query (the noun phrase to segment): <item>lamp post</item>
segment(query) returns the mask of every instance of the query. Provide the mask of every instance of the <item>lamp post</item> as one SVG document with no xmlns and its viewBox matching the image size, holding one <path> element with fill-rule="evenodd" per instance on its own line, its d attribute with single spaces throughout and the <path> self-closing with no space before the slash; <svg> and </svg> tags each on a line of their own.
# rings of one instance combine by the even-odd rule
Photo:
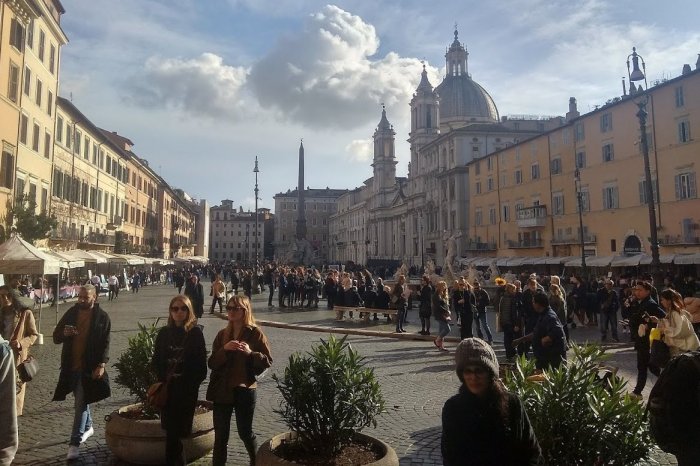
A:
<svg viewBox="0 0 700 466">
<path fill-rule="evenodd" d="M 577 200 L 578 204 L 579 226 L 579 233 L 581 253 L 581 264 L 583 271 L 584 276 L 587 276 L 587 269 L 585 251 L 585 245 L 583 223 L 583 194 L 581 188 L 580 168 L 579 170 L 578 166 L 575 171 L 575 180 Z"/>
<path fill-rule="evenodd" d="M 258 224 L 259 220 L 258 203 L 259 196 L 258 177 L 259 170 L 257 157 L 256 155 L 254 164 L 255 182 L 254 194 L 255 196 L 255 213 L 254 220 L 255 218 L 254 233 L 254 257 L 255 255 L 252 282 L 253 293 L 259 293 L 258 273 L 259 263 L 259 235 Z"/>
<path fill-rule="evenodd" d="M 636 52 L 636 48 L 633 48 L 633 52 L 627 57 L 627 65 L 628 75 L 630 82 L 630 96 L 638 96 L 635 100 L 638 110 L 636 114 L 639 121 L 640 135 L 640 145 L 644 162 L 645 184 L 645 195 L 648 208 L 650 232 L 650 246 L 652 259 L 651 266 L 655 275 L 660 273 L 659 247 L 657 229 L 655 201 L 653 195 L 653 189 L 649 156 L 649 151 L 646 128 L 647 114 L 646 106 L 648 101 L 648 87 L 645 72 L 646 71 L 644 59 Z M 644 81 L 644 88 L 641 87 L 641 82 L 635 90 L 634 83 L 636 81 Z M 632 61 L 632 67 L 630 70 L 630 57 Z M 639 65 L 641 60 L 641 70 Z"/>
</svg>

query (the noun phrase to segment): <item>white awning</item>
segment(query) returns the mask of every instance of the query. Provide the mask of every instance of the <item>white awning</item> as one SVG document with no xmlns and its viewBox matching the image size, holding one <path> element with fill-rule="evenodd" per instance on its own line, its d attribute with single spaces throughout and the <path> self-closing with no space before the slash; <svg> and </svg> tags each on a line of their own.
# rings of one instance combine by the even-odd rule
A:
<svg viewBox="0 0 700 466">
<path fill-rule="evenodd" d="M 45 253 L 54 257 L 59 260 L 61 268 L 70 269 L 80 268 L 85 266 L 85 261 L 80 259 L 76 259 L 68 255 L 58 251 L 44 251 Z"/>
<path fill-rule="evenodd" d="M 613 257 L 613 259 L 611 263 L 611 267 L 627 267 L 638 266 L 644 254 L 636 254 L 629 256 L 617 256 Z"/>
<path fill-rule="evenodd" d="M 700 253 L 695 253 L 693 254 L 682 254 L 676 255 L 674 259 L 674 263 L 680 265 L 687 265 L 700 264 Z"/>
<path fill-rule="evenodd" d="M 592 256 L 586 258 L 586 262 L 587 266 L 594 267 L 608 267 L 611 263 L 614 257 L 610 256 Z"/>
<path fill-rule="evenodd" d="M 100 263 L 106 263 L 107 261 L 104 257 L 98 256 L 89 251 L 74 249 L 76 250 L 63 251 L 61 254 L 66 257 L 72 258 L 74 260 L 81 260 L 85 263 L 93 263 L 91 264 Z"/>
<path fill-rule="evenodd" d="M 660 263 L 665 264 L 670 264 L 674 262 L 675 258 L 680 256 L 675 254 L 660 254 L 659 259 Z M 644 254 L 640 261 L 640 265 L 650 265 L 652 262 L 652 256 Z"/>
<path fill-rule="evenodd" d="M 114 254 L 115 257 L 119 259 L 123 259 L 127 265 L 141 265 L 145 264 L 145 262 L 144 258 L 138 256 L 127 254 Z M 118 261 L 113 261 L 116 262 L 120 262 Z"/>
</svg>

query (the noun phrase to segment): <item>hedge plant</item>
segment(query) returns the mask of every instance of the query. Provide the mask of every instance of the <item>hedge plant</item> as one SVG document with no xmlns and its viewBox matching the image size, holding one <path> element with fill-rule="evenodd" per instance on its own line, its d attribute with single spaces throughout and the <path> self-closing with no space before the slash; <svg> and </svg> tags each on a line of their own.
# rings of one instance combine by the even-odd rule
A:
<svg viewBox="0 0 700 466">
<path fill-rule="evenodd" d="M 648 457 L 652 445 L 644 405 L 627 393 L 627 383 L 619 377 L 604 369 L 604 363 L 607 358 L 604 349 L 596 345 L 578 346 L 572 345 L 573 355 L 567 364 L 562 364 L 557 370 L 545 371 L 543 382 L 528 381 L 528 377 L 536 373 L 534 361 L 520 358 L 515 367 L 505 378 L 507 388 L 518 395 L 523 402 L 543 452 L 546 464 L 550 466 L 593 465 L 611 465 L 628 466 Z"/>
</svg>

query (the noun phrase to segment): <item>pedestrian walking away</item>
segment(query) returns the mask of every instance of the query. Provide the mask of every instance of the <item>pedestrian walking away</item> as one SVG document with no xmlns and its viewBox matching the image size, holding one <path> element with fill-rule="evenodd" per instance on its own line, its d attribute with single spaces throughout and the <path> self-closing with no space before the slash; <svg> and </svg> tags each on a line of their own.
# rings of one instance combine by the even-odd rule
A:
<svg viewBox="0 0 700 466">
<path fill-rule="evenodd" d="M 63 401 L 68 393 L 74 393 L 74 416 L 67 456 L 67 460 L 75 460 L 80 456 L 79 445 L 94 433 L 93 422 L 90 410 L 90 404 L 103 400 L 111 395 L 109 383 L 105 367 L 109 359 L 111 324 L 109 316 L 96 301 L 96 288 L 92 285 L 86 285 L 80 288 L 77 304 L 68 309 L 56 326 L 53 333 L 54 344 L 63 344 L 61 354 L 61 365 L 58 383 L 54 393 L 53 401 Z"/>
<path fill-rule="evenodd" d="M 222 466 L 226 464 L 231 418 L 235 411 L 237 431 L 249 455 L 250 465 L 254 465 L 258 446 L 255 434 L 252 427 L 257 395 L 256 377 L 272 365 L 272 359 L 268 341 L 261 329 L 256 325 L 250 300 L 245 296 L 234 296 L 226 303 L 228 325 L 218 333 L 214 341 L 208 363 L 212 371 L 206 399 L 214 403 L 213 420 L 214 418 L 215 440 L 213 456 L 213 466 Z"/>
<path fill-rule="evenodd" d="M 178 295 L 171 299 L 169 306 L 168 324 L 159 331 L 155 343 L 152 365 L 159 381 L 167 384 L 168 395 L 166 404 L 160 414 L 161 425 L 166 434 L 165 456 L 167 466 L 178 466 L 187 464 L 187 457 L 182 440 L 191 434 L 194 415 L 197 404 L 199 388 L 207 373 L 206 358 L 206 347 L 202 331 L 197 325 L 192 303 L 186 296 Z"/>
<path fill-rule="evenodd" d="M 444 346 L 444 339 L 451 331 L 450 323 L 451 319 L 451 314 L 449 306 L 449 294 L 446 282 L 440 280 L 437 284 L 432 305 L 433 313 L 434 318 L 438 321 L 439 329 L 438 335 L 434 341 L 434 345 L 441 351 L 448 351 Z"/>
</svg>

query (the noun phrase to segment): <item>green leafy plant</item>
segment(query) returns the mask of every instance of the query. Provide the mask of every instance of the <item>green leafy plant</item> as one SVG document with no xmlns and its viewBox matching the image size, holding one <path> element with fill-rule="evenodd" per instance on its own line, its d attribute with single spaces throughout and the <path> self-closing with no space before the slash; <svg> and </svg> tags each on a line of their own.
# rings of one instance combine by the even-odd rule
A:
<svg viewBox="0 0 700 466">
<path fill-rule="evenodd" d="M 0 240 L 5 241 L 14 227 L 24 240 L 32 244 L 36 241 L 42 239 L 47 238 L 50 234 L 58 225 L 57 220 L 54 216 L 50 216 L 45 212 L 37 212 L 37 205 L 36 200 L 25 194 L 17 198 L 15 202 L 8 200 L 6 207 L 7 213 L 3 220 L 5 224 L 5 236 Z"/>
<path fill-rule="evenodd" d="M 604 349 L 597 345 L 578 346 L 573 345 L 573 356 L 566 365 L 562 364 L 557 370 L 545 371 L 544 381 L 536 382 L 527 379 L 535 373 L 535 363 L 520 357 L 513 371 L 506 374 L 505 383 L 508 389 L 518 395 L 523 402 L 542 449 L 546 464 L 550 466 L 591 465 L 630 465 L 648 457 L 652 442 L 650 437 L 645 409 L 642 404 L 627 393 L 626 382 L 603 366 L 607 356 Z"/>
<path fill-rule="evenodd" d="M 131 394 L 137 398 L 138 402 L 142 403 L 144 416 L 156 417 L 156 411 L 147 403 L 147 391 L 149 386 L 158 381 L 157 376 L 152 367 L 151 363 L 155 348 L 155 341 L 160 329 L 158 318 L 156 321 L 149 325 L 138 323 L 139 331 L 133 336 L 128 339 L 128 347 L 120 356 L 115 365 L 117 372 L 115 382 L 127 388 Z"/>
<path fill-rule="evenodd" d="M 279 409 L 274 410 L 290 429 L 298 435 L 300 446 L 306 451 L 331 458 L 351 441 L 355 433 L 368 426 L 376 427 L 376 418 L 384 409 L 384 400 L 373 369 L 367 368 L 363 358 L 346 342 L 347 336 L 339 340 L 331 335 L 327 341 L 321 339 L 321 343 L 304 356 L 298 352 L 290 356 L 288 365 L 282 377 L 273 376 L 283 397 Z"/>
</svg>

